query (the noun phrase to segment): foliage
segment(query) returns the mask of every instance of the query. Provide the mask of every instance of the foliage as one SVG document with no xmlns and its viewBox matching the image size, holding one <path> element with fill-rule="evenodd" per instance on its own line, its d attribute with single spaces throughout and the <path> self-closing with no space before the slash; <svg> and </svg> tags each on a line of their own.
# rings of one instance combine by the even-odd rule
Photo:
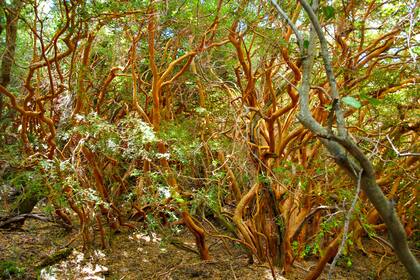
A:
<svg viewBox="0 0 420 280">
<path fill-rule="evenodd" d="M 337 106 L 342 106 L 346 128 L 355 144 L 375 167 L 378 184 L 387 197 L 396 201 L 396 210 L 411 238 L 418 244 L 416 190 L 419 160 L 414 156 L 418 151 L 418 54 L 415 30 L 418 11 L 413 3 L 369 1 L 321 1 L 318 13 L 321 29 L 325 33 L 340 102 L 334 98 L 317 40 L 311 47 L 310 18 L 298 2 L 281 2 L 279 6 L 295 24 L 302 38 L 299 46 L 297 36 L 270 1 L 23 1 L 18 14 L 15 57 L 8 59 L 14 44 L 0 44 L 2 56 L 1 77 L 8 73 L 12 79 L 6 83 L 0 80 L 0 163 L 4 164 L 2 183 L 22 194 L 14 202 L 17 206 L 30 197 L 37 201 L 45 197 L 48 212 L 79 228 L 85 245 L 93 240 L 90 235 L 112 231 L 141 224 L 153 232 L 183 217 L 192 224 L 202 219 L 219 222 L 262 262 L 269 260 L 287 271 L 295 258 L 322 256 L 330 241 L 341 234 L 346 213 L 355 194 L 350 178 L 354 172 L 341 172 L 322 145 L 335 139 L 311 132 L 302 123 L 302 85 L 308 81 L 308 106 L 313 118 L 331 134 L 338 130 Z M 374 237 L 380 218 L 365 196 L 361 195 L 351 218 L 351 235 L 340 261 L 351 267 L 351 250 L 360 245 L 362 236 Z M 303 76 L 306 55 L 312 48 L 316 53 L 310 81 Z M 342 167 L 344 160 L 355 163 L 356 157 L 343 152 L 337 161 Z M 14 11 L 10 1 L 2 1 L 0 15 Z M 9 29 L 0 31 L 0 42 L 6 43 L 13 35 Z M 200 236 L 200 226 L 188 225 L 195 237 Z M 8 23 L 0 16 L 0 27 Z"/>
<path fill-rule="evenodd" d="M 12 261 L 1 261 L 0 264 L 0 275 L 5 278 L 3 279 L 8 279 L 14 277 L 18 278 L 23 276 L 25 272 L 25 269 L 19 266 L 16 262 Z"/>
</svg>

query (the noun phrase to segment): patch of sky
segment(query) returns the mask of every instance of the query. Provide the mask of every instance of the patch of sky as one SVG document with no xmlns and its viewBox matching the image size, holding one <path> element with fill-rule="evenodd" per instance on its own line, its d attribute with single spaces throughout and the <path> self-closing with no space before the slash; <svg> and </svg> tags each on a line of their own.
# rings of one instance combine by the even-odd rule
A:
<svg viewBox="0 0 420 280">
<path fill-rule="evenodd" d="M 54 1 L 50 0 L 46 0 L 48 1 L 40 1 L 38 8 L 38 12 L 40 17 L 43 18 L 43 17 L 47 17 L 51 11 L 54 5 Z"/>
<path fill-rule="evenodd" d="M 244 21 L 240 20 L 242 21 L 239 21 L 237 28 L 236 32 L 237 31 L 238 32 L 245 32 L 246 28 L 247 30 L 247 25 Z"/>
<path fill-rule="evenodd" d="M 168 27 L 169 28 L 165 28 L 162 33 L 162 34 L 165 39 L 169 39 L 174 37 L 174 33 L 173 29 L 172 29 Z"/>
</svg>

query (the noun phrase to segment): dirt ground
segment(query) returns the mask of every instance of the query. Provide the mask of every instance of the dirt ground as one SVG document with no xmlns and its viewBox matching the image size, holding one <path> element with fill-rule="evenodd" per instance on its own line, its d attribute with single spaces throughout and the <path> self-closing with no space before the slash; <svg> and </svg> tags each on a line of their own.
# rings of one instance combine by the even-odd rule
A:
<svg viewBox="0 0 420 280">
<path fill-rule="evenodd" d="M 28 220 L 21 230 L 0 230 L 0 265 L 6 263 L 14 265 L 16 269 L 0 275 L 1 279 L 91 279 L 127 279 L 173 279 L 273 279 L 269 266 L 248 263 L 248 258 L 241 248 L 229 241 L 211 238 L 208 241 L 212 261 L 201 261 L 194 251 L 194 240 L 187 231 L 181 231 L 178 235 L 167 238 L 154 234 L 148 234 L 141 231 L 129 230 L 112 236 L 110 248 L 104 250 L 92 249 L 86 253 L 82 253 L 81 247 L 74 242 L 69 246 L 73 248 L 72 253 L 60 262 L 42 270 L 35 267 L 64 247 L 77 236 L 77 231 L 67 232 L 55 224 L 34 220 Z M 370 279 L 399 280 L 410 279 L 402 266 L 396 261 L 396 257 L 385 248 L 374 242 L 365 241 L 366 248 L 372 253 L 369 257 L 357 252 L 352 253 L 352 265 L 349 269 L 339 266 L 335 268 L 334 279 Z M 278 273 L 276 279 L 304 279 L 306 275 L 315 264 L 317 260 L 303 260 L 295 263 L 293 270 L 282 278 Z M 328 265 L 320 279 L 327 279 Z M 385 268 L 378 277 L 378 270 Z"/>
</svg>

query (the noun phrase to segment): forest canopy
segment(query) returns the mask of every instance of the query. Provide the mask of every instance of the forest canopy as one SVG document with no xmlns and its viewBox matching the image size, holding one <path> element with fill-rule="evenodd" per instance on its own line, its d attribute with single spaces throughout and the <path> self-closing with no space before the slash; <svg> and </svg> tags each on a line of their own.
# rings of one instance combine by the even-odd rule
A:
<svg viewBox="0 0 420 280">
<path fill-rule="evenodd" d="M 110 248 L 114 233 L 139 230 L 173 235 L 182 226 L 194 237 L 197 252 L 204 261 L 213 257 L 207 238 L 217 238 L 240 247 L 250 261 L 264 264 L 287 275 L 300 260 L 314 258 L 318 261 L 306 274 L 306 279 L 317 279 L 329 263 L 330 276 L 337 262 L 351 264 L 352 251 L 371 254 L 364 244 L 369 238 L 391 249 L 413 279 L 420 279 L 418 213 L 419 147 L 420 80 L 419 9 L 417 1 L 337 0 L 260 1 L 204 0 L 177 1 L 163 0 L 104 1 L 99 0 L 0 0 L 0 228 L 20 228 L 27 219 L 49 219 L 77 236 L 77 244 L 85 250 L 98 247 Z"/>
</svg>

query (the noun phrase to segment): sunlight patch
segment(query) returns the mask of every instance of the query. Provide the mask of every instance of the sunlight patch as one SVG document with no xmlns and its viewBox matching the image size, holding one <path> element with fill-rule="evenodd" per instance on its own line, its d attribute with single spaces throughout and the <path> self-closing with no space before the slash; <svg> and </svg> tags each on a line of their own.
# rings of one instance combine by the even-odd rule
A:
<svg viewBox="0 0 420 280">
<path fill-rule="evenodd" d="M 272 280 L 273 278 L 272 273 L 270 269 L 267 269 L 264 274 L 264 278 L 262 279 L 268 280 Z M 277 280 L 289 280 L 285 278 L 279 273 L 279 272 L 276 272 L 275 275 Z"/>
<path fill-rule="evenodd" d="M 74 250 L 72 254 L 69 257 L 69 258 L 55 265 L 44 268 L 40 271 L 40 280 L 53 280 L 70 279 L 69 276 L 71 279 L 90 280 L 104 280 L 105 276 L 108 272 L 108 268 L 104 266 L 96 263 L 105 257 L 105 254 L 99 250 L 95 250 L 91 256 L 87 258 L 84 253 Z"/>
<path fill-rule="evenodd" d="M 134 240 L 143 240 L 146 242 L 151 242 L 158 243 L 162 240 L 153 232 L 149 234 L 145 233 L 135 233 L 130 236 L 129 239 Z"/>
</svg>

